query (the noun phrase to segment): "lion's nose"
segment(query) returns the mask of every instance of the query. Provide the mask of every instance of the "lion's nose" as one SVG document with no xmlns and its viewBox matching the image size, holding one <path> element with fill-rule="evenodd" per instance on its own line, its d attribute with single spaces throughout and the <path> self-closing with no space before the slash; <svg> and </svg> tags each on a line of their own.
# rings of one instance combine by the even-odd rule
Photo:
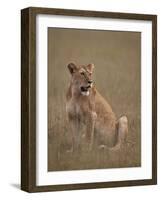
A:
<svg viewBox="0 0 161 200">
<path fill-rule="evenodd" d="M 91 80 L 89 80 L 88 83 L 90 84 L 94 81 Z"/>
</svg>

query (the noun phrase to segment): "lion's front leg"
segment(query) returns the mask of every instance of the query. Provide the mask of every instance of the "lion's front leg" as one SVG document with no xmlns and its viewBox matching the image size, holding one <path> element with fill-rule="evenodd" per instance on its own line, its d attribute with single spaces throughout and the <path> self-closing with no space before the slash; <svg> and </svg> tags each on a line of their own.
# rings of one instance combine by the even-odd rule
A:
<svg viewBox="0 0 161 200">
<path fill-rule="evenodd" d="M 94 140 L 94 130 L 96 118 L 97 116 L 95 112 L 91 112 L 90 114 L 89 112 L 86 118 L 86 123 L 85 121 L 86 125 L 86 140 L 89 151 L 90 150 L 92 149 Z"/>
<path fill-rule="evenodd" d="M 71 133 L 72 146 L 71 151 L 78 151 L 80 143 L 81 138 L 80 135 L 80 120 L 76 119 L 70 119 L 69 121 Z"/>
</svg>

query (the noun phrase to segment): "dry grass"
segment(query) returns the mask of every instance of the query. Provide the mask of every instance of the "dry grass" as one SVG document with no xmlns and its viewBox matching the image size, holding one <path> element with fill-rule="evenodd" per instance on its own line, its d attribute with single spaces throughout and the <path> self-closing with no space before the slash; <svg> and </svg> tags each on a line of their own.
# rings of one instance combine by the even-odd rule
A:
<svg viewBox="0 0 161 200">
<path fill-rule="evenodd" d="M 141 99 L 140 94 L 140 33 L 108 32 L 88 31 L 88 32 L 79 30 L 75 31 L 71 30 L 55 29 L 49 28 L 49 50 L 48 81 L 48 171 L 86 169 L 110 168 L 123 167 L 132 167 L 141 165 L 141 155 L 140 151 L 141 147 L 140 106 Z M 69 129 L 65 111 L 65 94 L 70 77 L 66 67 L 67 63 L 73 60 L 82 64 L 95 63 L 95 71 L 94 78 L 96 86 L 100 93 L 108 100 L 117 116 L 118 117 L 124 114 L 127 115 L 129 122 L 129 132 L 126 143 L 122 149 L 116 152 L 112 152 L 107 150 L 98 150 L 96 143 L 97 137 L 95 137 L 95 144 L 92 152 L 87 152 L 84 147 L 84 140 L 81 141 L 81 148 L 79 152 L 69 153 L 66 151 L 70 148 L 71 142 L 69 139 L 70 130 Z"/>
</svg>

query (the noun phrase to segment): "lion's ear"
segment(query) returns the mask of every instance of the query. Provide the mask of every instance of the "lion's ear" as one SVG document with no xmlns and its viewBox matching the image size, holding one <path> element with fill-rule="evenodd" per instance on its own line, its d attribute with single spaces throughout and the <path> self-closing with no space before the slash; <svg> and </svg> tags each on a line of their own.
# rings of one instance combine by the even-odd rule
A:
<svg viewBox="0 0 161 200">
<path fill-rule="evenodd" d="M 72 74 L 77 70 L 77 66 L 73 63 L 69 63 L 68 66 L 67 66 L 71 74 Z"/>
<path fill-rule="evenodd" d="M 91 73 L 93 73 L 94 68 L 94 64 L 88 64 L 87 66 L 87 70 Z"/>
</svg>

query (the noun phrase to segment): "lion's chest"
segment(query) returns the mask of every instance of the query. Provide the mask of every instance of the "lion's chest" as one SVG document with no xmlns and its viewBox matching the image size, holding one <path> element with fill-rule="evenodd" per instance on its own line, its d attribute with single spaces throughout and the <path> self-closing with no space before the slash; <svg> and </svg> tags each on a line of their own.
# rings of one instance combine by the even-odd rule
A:
<svg viewBox="0 0 161 200">
<path fill-rule="evenodd" d="M 79 104 L 77 103 L 79 102 L 75 102 L 71 100 L 72 101 L 69 101 L 66 105 L 66 111 L 69 117 L 76 118 L 80 117 L 79 118 L 83 115 L 83 110 L 81 105 Z"/>
</svg>

